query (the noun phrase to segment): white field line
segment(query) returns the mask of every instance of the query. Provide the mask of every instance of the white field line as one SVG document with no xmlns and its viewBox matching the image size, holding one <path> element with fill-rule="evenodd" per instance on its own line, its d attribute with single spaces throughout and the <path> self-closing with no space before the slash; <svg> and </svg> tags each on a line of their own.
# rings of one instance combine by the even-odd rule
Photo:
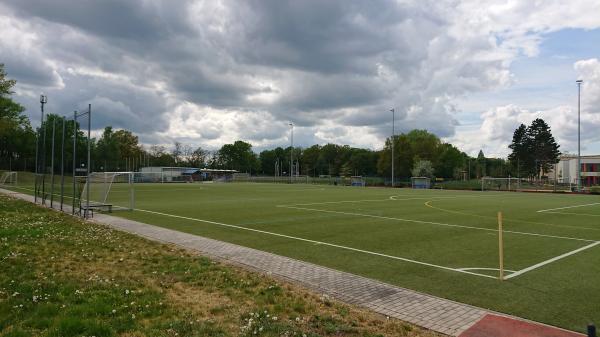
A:
<svg viewBox="0 0 600 337">
<path fill-rule="evenodd" d="M 518 271 L 511 274 L 505 277 L 505 279 L 510 279 L 541 267 L 564 258 L 578 253 L 593 247 L 600 244 L 600 241 L 597 241 L 585 246 L 566 253 L 547 260 L 536 264 Z"/>
<path fill-rule="evenodd" d="M 496 279 L 496 277 L 492 276 L 454 268 L 419 261 L 406 258 L 389 255 L 341 245 L 293 236 L 266 231 L 218 222 L 176 215 L 160 212 L 141 209 L 135 209 L 135 211 L 143 212 L 170 217 L 193 221 L 207 223 L 220 226 L 255 232 L 284 238 L 306 242 L 348 250 L 397 260 L 426 266 L 446 270 L 484 277 Z"/>
<path fill-rule="evenodd" d="M 351 203 L 374 202 L 401 201 L 422 200 L 452 199 L 465 198 L 469 198 L 492 197 L 491 195 L 479 196 L 452 196 L 430 197 L 411 197 L 400 195 L 392 195 L 387 198 L 383 199 L 372 199 L 354 200 L 332 201 L 321 202 L 305 203 L 292 204 L 282 205 L 278 205 L 275 207 L 282 207 L 305 206 L 317 205 L 336 204 Z"/>
<path fill-rule="evenodd" d="M 600 205 L 600 203 L 592 203 L 590 204 L 586 204 L 570 206 L 556 208 L 539 210 L 537 211 L 538 213 L 555 211 L 558 210 L 569 209 L 574 208 L 585 207 L 589 206 Z"/>
<path fill-rule="evenodd" d="M 457 268 L 460 270 L 482 270 L 495 271 L 499 271 L 499 269 L 497 268 L 483 268 L 471 267 L 469 268 Z M 504 270 L 508 272 L 514 273 L 516 271 L 505 269 Z"/>
<path fill-rule="evenodd" d="M 337 214 L 353 216 L 365 217 L 388 220 L 416 223 L 426 224 L 440 226 L 471 229 L 494 232 L 498 232 L 498 230 L 494 229 L 470 226 L 450 224 L 418 220 L 399 218 L 382 216 L 338 211 L 317 209 L 291 206 L 279 206 L 277 207 L 302 210 Z M 550 235 L 544 234 L 525 232 L 504 230 L 503 232 L 507 233 L 532 236 L 571 240 L 590 242 L 597 242 L 594 240 L 584 239 L 580 238 Z"/>
<path fill-rule="evenodd" d="M 582 213 L 564 212 L 560 212 L 549 211 L 543 213 L 554 214 L 561 214 L 568 215 L 583 216 L 600 217 L 600 214 L 590 214 Z M 581 228 L 587 228 L 585 227 L 578 227 Z M 574 226 L 569 226 L 572 227 Z"/>
</svg>

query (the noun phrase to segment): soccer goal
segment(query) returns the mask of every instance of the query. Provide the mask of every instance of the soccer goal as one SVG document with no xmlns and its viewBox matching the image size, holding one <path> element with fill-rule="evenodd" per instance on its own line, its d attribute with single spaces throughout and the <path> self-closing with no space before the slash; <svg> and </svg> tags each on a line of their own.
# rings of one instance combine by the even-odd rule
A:
<svg viewBox="0 0 600 337">
<path fill-rule="evenodd" d="M 366 184 L 365 179 L 361 176 L 352 176 L 350 185 L 353 186 L 363 187 L 367 185 Z"/>
<path fill-rule="evenodd" d="M 250 174 L 248 173 L 233 173 L 232 178 L 233 181 L 236 182 L 246 182 L 250 181 Z"/>
<path fill-rule="evenodd" d="M 15 186 L 17 183 L 17 179 L 18 177 L 17 172 L 11 171 L 7 172 L 4 172 L 0 177 L 0 185 Z"/>
<path fill-rule="evenodd" d="M 521 178 L 515 178 L 511 177 L 507 178 L 483 177 L 481 180 L 481 190 L 484 191 L 488 190 L 503 191 L 518 191 L 521 187 Z"/>
<path fill-rule="evenodd" d="M 429 177 L 411 177 L 411 184 L 413 189 L 427 189 L 431 188 L 431 181 Z"/>
<path fill-rule="evenodd" d="M 134 188 L 134 176 L 133 172 L 96 172 L 90 174 L 85 183 L 80 195 L 80 210 L 84 216 L 92 215 L 94 210 L 109 212 L 117 210 L 133 210 L 135 201 Z"/>
</svg>

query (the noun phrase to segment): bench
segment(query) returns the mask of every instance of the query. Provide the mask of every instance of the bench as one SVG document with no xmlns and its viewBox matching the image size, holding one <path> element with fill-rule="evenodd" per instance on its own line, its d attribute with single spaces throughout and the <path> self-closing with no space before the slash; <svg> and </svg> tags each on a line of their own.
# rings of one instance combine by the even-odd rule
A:
<svg viewBox="0 0 600 337">
<path fill-rule="evenodd" d="M 94 215 L 94 211 L 95 209 L 102 210 L 106 209 L 108 211 L 107 212 L 111 213 L 113 205 L 111 204 L 105 204 L 95 203 L 93 204 L 89 204 L 89 206 L 84 204 L 83 203 L 80 207 L 80 214 L 83 209 L 84 215 L 84 217 L 87 217 L 87 213 L 90 212 L 92 218 Z"/>
</svg>

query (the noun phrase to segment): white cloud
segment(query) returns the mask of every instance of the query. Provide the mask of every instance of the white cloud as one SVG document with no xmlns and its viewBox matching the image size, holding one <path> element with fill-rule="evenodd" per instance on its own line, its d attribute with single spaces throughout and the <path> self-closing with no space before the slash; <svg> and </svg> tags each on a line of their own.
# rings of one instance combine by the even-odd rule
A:
<svg viewBox="0 0 600 337">
<path fill-rule="evenodd" d="M 402 2 L 368 1 L 190 1 L 173 3 L 169 1 L 132 1 L 118 8 L 110 2 L 76 4 L 63 0 L 54 2 L 6 0 L 0 7 L 0 59 L 19 82 L 19 98 L 37 117 L 37 91 L 47 91 L 54 110 L 67 112 L 88 102 L 98 105 L 98 127 L 109 123 L 116 127 L 133 129 L 146 142 L 167 142 L 177 140 L 213 148 L 237 139 L 245 139 L 260 148 L 288 143 L 287 123 L 292 120 L 297 126 L 298 144 L 333 142 L 369 147 L 381 147 L 390 129 L 389 108 L 396 107 L 398 131 L 426 128 L 455 142 L 471 152 L 485 146 L 487 154 L 503 155 L 515 125 L 539 115 L 549 119 L 557 135 L 570 147 L 572 143 L 572 107 L 566 105 L 545 111 L 530 112 L 526 106 L 505 105 L 483 109 L 480 126 L 460 126 L 456 101 L 474 93 L 509 87 L 515 81 L 509 67 L 517 57 L 537 57 L 544 34 L 566 28 L 600 28 L 600 3 L 593 1 L 406 1 Z M 593 126 L 598 125 L 600 87 L 598 59 L 579 61 L 574 67 L 585 78 L 584 91 L 585 119 Z M 586 139 L 597 139 L 593 132 L 585 130 Z"/>
</svg>

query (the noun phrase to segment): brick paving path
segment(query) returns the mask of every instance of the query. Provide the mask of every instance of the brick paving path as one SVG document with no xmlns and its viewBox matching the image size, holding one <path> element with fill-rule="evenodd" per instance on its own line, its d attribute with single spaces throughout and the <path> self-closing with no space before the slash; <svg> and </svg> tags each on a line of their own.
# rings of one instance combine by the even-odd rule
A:
<svg viewBox="0 0 600 337">
<path fill-rule="evenodd" d="M 96 213 L 92 221 L 157 241 L 168 243 L 195 250 L 207 256 L 256 270 L 300 284 L 343 301 L 371 309 L 376 312 L 452 336 L 457 336 L 491 312 L 479 308 L 394 286 L 356 275 L 269 253 L 241 246 L 164 228 L 104 214 Z M 33 202 L 33 196 L 0 189 L 0 193 L 10 194 L 18 198 Z M 65 207 L 65 211 L 70 212 L 70 207 Z"/>
</svg>

